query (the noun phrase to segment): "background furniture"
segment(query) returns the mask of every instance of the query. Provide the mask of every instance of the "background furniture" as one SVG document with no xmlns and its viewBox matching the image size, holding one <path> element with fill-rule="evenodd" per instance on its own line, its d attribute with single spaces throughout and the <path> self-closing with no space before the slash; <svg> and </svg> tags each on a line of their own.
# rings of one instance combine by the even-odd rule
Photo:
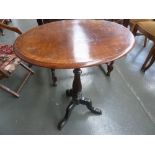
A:
<svg viewBox="0 0 155 155">
<path fill-rule="evenodd" d="M 130 19 L 108 19 L 108 21 L 116 22 L 117 23 L 122 25 L 126 27 L 128 27 L 130 22 Z"/>
<path fill-rule="evenodd" d="M 28 71 L 28 73 L 22 81 L 22 82 L 19 87 L 16 91 L 14 91 L 5 86 L 1 84 L 0 83 L 0 88 L 8 92 L 17 97 L 19 97 L 19 94 L 24 85 L 27 81 L 29 78 L 34 72 L 22 62 L 21 61 L 15 54 L 13 49 L 13 45 L 8 45 L 0 44 L 0 79 L 7 78 L 9 78 L 16 69 L 16 68 L 19 64 L 21 66 Z M 0 23 L 0 28 L 7 29 L 15 32 L 19 34 L 23 34 L 22 33 L 18 28 L 9 26 L 4 24 Z"/>
<path fill-rule="evenodd" d="M 133 33 L 133 31 L 135 27 L 139 22 L 152 21 L 151 19 L 130 19 L 129 26 L 130 24 L 130 29 Z"/>
<path fill-rule="evenodd" d="M 141 22 L 138 22 L 135 27 L 133 31 L 134 35 L 138 32 L 136 31 L 140 31 L 143 35 L 145 35 L 146 38 L 148 38 L 154 42 L 154 44 L 149 53 L 144 63 L 141 68 L 141 71 L 145 72 L 148 68 L 149 69 L 154 62 L 155 60 L 155 21 L 145 21 Z"/>
<path fill-rule="evenodd" d="M 135 27 L 135 25 L 136 27 L 139 22 L 143 22 L 152 21 L 151 19 L 130 19 L 130 22 L 129 23 L 131 32 L 133 32 L 136 37 L 137 36 L 142 35 L 144 34 L 138 32 L 138 31 L 135 33 L 132 31 L 134 31 Z M 144 47 L 146 47 L 147 42 L 147 38 L 145 35 L 144 43 Z"/>
<path fill-rule="evenodd" d="M 130 31 L 122 26 L 118 24 L 112 22 L 97 20 L 71 20 L 69 21 L 61 21 L 47 24 L 34 28 L 17 38 L 14 47 L 16 54 L 22 59 L 29 63 L 40 66 L 48 68 L 61 69 L 73 69 L 74 77 L 72 88 L 66 91 L 66 95 L 69 97 L 72 97 L 72 99 L 66 110 L 66 113 L 63 119 L 58 123 L 58 129 L 62 129 L 62 128 L 66 123 L 69 118 L 72 111 L 76 105 L 81 104 L 86 106 L 92 113 L 97 114 L 101 114 L 101 110 L 93 107 L 91 100 L 82 96 L 82 85 L 80 77 L 82 73 L 81 68 L 93 66 L 106 63 L 111 62 L 123 56 L 129 52 L 133 48 L 134 42 L 134 37 Z M 50 28 L 50 33 L 48 32 Z"/>
<path fill-rule="evenodd" d="M 38 25 L 42 25 L 47 23 L 59 21 L 63 20 L 65 19 L 37 19 L 37 21 Z"/>
<path fill-rule="evenodd" d="M 7 23 L 11 22 L 11 19 L 0 19 L 0 23 L 5 24 L 9 24 Z M 0 31 L 2 35 L 4 35 L 3 30 L 4 29 L 0 28 Z"/>
</svg>

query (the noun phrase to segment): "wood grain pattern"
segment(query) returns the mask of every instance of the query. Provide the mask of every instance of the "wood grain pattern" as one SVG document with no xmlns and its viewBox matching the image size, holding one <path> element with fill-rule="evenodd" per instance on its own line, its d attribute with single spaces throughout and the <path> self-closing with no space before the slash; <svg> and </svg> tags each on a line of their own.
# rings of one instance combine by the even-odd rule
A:
<svg viewBox="0 0 155 155">
<path fill-rule="evenodd" d="M 32 64 L 44 67 L 58 69 L 56 68 L 68 69 L 75 68 L 79 68 L 96 65 L 113 61 L 121 57 L 129 52 L 132 48 L 135 42 L 134 37 L 130 31 L 126 28 L 118 24 L 112 22 L 101 20 L 70 20 L 66 21 L 60 21 L 46 24 L 41 26 L 36 27 L 23 34 L 15 40 L 14 49 L 15 53 L 22 59 Z"/>
</svg>

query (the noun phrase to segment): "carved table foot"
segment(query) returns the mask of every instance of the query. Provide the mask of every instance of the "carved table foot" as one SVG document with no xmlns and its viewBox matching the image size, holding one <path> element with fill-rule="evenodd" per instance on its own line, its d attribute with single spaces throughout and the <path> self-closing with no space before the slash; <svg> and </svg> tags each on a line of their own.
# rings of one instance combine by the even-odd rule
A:
<svg viewBox="0 0 155 155">
<path fill-rule="evenodd" d="M 59 131 L 60 130 L 63 128 L 70 116 L 72 111 L 76 105 L 76 103 L 72 101 L 71 102 L 67 108 L 66 111 L 66 113 L 63 119 L 59 122 L 58 127 Z"/>
<path fill-rule="evenodd" d="M 71 114 L 71 113 L 75 106 L 81 104 L 86 106 L 90 111 L 91 112 L 95 114 L 100 115 L 102 114 L 102 111 L 100 109 L 96 108 L 95 109 L 92 105 L 92 101 L 91 100 L 87 98 L 82 97 L 79 99 L 72 99 L 71 103 L 69 105 L 66 110 L 66 113 L 63 119 L 59 122 L 58 127 L 59 131 L 60 130 L 64 127 L 68 120 Z"/>
<path fill-rule="evenodd" d="M 92 113 L 100 115 L 101 113 L 102 115 L 102 111 L 100 109 L 96 108 L 95 109 L 92 105 L 92 101 L 90 99 L 82 97 L 82 92 L 81 94 L 82 88 L 82 86 L 80 76 L 82 72 L 81 69 L 74 69 L 73 74 L 74 72 L 74 78 L 73 82 L 72 89 L 66 90 L 66 96 L 71 97 L 72 97 L 72 100 L 66 110 L 66 113 L 63 119 L 59 122 L 58 127 L 59 130 L 61 130 L 64 126 L 68 120 L 74 107 L 77 105 L 81 104 L 86 106 Z"/>
<path fill-rule="evenodd" d="M 92 105 L 92 101 L 88 98 L 82 97 L 79 101 L 80 104 L 85 105 L 86 105 L 86 106 L 92 113 L 100 115 L 101 113 L 102 115 L 102 111 L 100 109 L 96 108 L 95 109 Z"/>
</svg>

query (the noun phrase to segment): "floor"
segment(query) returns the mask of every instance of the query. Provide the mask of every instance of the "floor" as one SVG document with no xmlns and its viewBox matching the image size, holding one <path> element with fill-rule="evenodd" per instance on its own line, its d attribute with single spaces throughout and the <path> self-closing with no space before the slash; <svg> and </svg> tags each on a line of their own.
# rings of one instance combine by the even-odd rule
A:
<svg viewBox="0 0 155 155">
<path fill-rule="evenodd" d="M 119 60 L 117 60 L 114 66 L 114 70 L 112 73 L 110 78 L 105 76 L 104 72 L 98 67 L 85 68 L 83 71 L 82 81 L 83 85 L 83 94 L 87 97 L 91 97 L 94 106 L 102 109 L 103 114 L 99 116 L 96 116 L 90 113 L 85 107 L 80 105 L 75 108 L 67 124 L 62 131 L 57 131 L 57 123 L 61 120 L 64 115 L 65 111 L 70 99 L 65 96 L 65 89 L 71 87 L 73 77 L 72 70 L 55 70 L 58 77 L 58 87 L 51 87 L 51 77 L 50 70 L 45 68 L 33 67 L 35 74 L 29 81 L 22 91 L 19 99 L 16 98 L 5 92 L 0 89 L 0 134 L 39 134 L 70 135 L 75 134 L 73 135 L 108 134 L 118 134 L 122 135 L 135 134 L 155 134 L 155 64 L 144 74 L 139 71 L 142 64 L 147 55 L 149 50 L 152 46 L 152 42 L 148 40 L 147 47 L 143 48 L 143 44 L 144 38 L 142 37 L 136 37 L 136 43 L 134 49 L 127 55 Z M 24 73 L 19 67 L 17 71 L 10 79 L 1 80 L 1 82 L 15 89 Z M 13 20 L 12 25 L 18 26 L 23 32 L 37 25 L 36 20 Z M 12 43 L 17 35 L 5 31 L 5 36 L 0 36 L 0 41 Z M 107 66 L 103 65 L 104 69 Z"/>
</svg>

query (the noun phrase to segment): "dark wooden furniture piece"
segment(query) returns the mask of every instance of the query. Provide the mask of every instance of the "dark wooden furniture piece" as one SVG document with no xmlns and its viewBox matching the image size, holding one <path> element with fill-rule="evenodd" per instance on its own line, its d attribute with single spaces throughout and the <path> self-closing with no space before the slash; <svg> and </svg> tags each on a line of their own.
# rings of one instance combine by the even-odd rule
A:
<svg viewBox="0 0 155 155">
<path fill-rule="evenodd" d="M 151 67 L 155 60 L 155 21 L 147 21 L 143 22 L 138 22 L 133 31 L 134 35 L 138 32 L 136 31 L 139 31 L 149 39 L 153 41 L 154 44 L 149 53 L 146 59 L 145 60 L 145 61 L 141 68 L 141 71 L 144 72 Z"/>
<path fill-rule="evenodd" d="M 85 105 L 91 112 L 97 114 L 101 114 L 101 110 L 94 108 L 91 100 L 82 96 L 82 86 L 80 77 L 82 73 L 81 68 L 93 66 L 106 63 L 111 62 L 123 56 L 129 52 L 132 48 L 135 42 L 134 37 L 130 31 L 125 27 L 115 23 L 106 21 L 94 20 L 70 20 L 68 21 L 63 21 L 55 22 L 43 25 L 32 29 L 22 35 L 18 37 L 14 45 L 14 49 L 16 53 L 19 57 L 27 62 L 35 65 L 49 68 L 60 69 L 73 69 L 74 77 L 72 88 L 66 91 L 66 95 L 73 98 L 70 103 L 66 110 L 66 114 L 62 120 L 58 125 L 58 129 L 62 129 L 62 128 L 66 123 L 74 107 L 79 104 Z"/>
<path fill-rule="evenodd" d="M 108 21 L 116 22 L 117 23 L 122 25 L 126 27 L 128 27 L 130 22 L 130 19 L 108 19 Z"/>
<path fill-rule="evenodd" d="M 0 23 L 5 24 L 9 24 L 7 23 L 11 22 L 11 19 L 0 19 Z M 4 29 L 0 28 L 0 31 L 2 35 L 4 35 L 3 30 Z"/>
<path fill-rule="evenodd" d="M 63 20 L 65 19 L 37 19 L 37 21 L 38 25 L 42 25 L 47 23 L 59 21 Z"/>
<path fill-rule="evenodd" d="M 123 26 L 128 27 L 130 22 L 130 19 L 123 19 Z"/>
<path fill-rule="evenodd" d="M 130 19 L 130 24 L 129 22 L 131 32 L 135 33 L 134 34 L 134 36 L 139 36 L 144 35 L 138 31 L 135 32 L 137 33 L 134 32 L 135 28 L 139 22 L 143 22 L 152 21 L 151 19 Z M 147 38 L 145 35 L 144 43 L 144 47 L 146 47 L 147 42 Z"/>
<path fill-rule="evenodd" d="M 19 64 L 21 66 L 28 71 L 27 75 L 24 78 L 21 83 L 19 87 L 16 91 L 14 91 L 9 88 L 8 87 L 1 84 L 0 83 L 0 88 L 8 92 L 17 97 L 19 97 L 19 94 L 21 90 L 25 84 L 28 80 L 29 78 L 34 72 L 21 61 L 15 54 L 13 50 L 13 46 L 12 45 L 0 44 L 0 79 L 7 78 L 9 78 L 16 69 Z M 19 34 L 23 34 L 22 33 L 18 28 L 9 26 L 4 24 L 0 23 L 0 28 L 7 29 L 15 32 Z"/>
</svg>

